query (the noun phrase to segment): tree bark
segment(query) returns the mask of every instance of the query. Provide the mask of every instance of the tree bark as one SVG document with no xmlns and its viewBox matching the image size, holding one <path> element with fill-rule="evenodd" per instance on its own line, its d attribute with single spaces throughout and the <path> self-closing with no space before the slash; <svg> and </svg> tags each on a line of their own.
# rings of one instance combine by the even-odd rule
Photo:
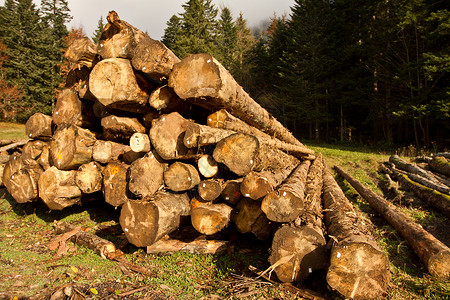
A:
<svg viewBox="0 0 450 300">
<path fill-rule="evenodd" d="M 82 164 L 90 162 L 92 159 L 93 147 L 96 141 L 94 134 L 87 129 L 81 128 L 75 125 L 71 125 L 68 127 L 59 129 L 55 133 L 50 145 L 50 153 L 53 164 L 59 169 L 64 170 L 71 169 L 75 169 L 82 165 Z"/>
<path fill-rule="evenodd" d="M 171 190 L 177 192 L 182 191 L 186 191 L 192 189 L 200 183 L 200 178 L 198 172 L 194 166 L 189 164 L 184 163 L 177 161 L 171 165 L 165 170 L 164 175 L 164 181 L 167 187 Z"/>
<path fill-rule="evenodd" d="M 129 141 L 130 147 L 133 152 L 140 153 L 148 153 L 151 149 L 151 145 L 149 136 L 147 134 L 139 132 L 136 132 L 131 136 Z"/>
<path fill-rule="evenodd" d="M 232 216 L 232 220 L 236 227 L 239 232 L 244 234 L 247 233 L 251 233 L 255 235 L 258 239 L 262 240 L 266 240 L 272 236 L 273 231 L 277 225 L 269 220 L 261 209 L 261 203 L 253 200 L 249 198 L 242 198 L 237 204 Z"/>
<path fill-rule="evenodd" d="M 207 178 L 210 178 L 215 176 L 218 174 L 219 168 L 217 163 L 211 155 L 207 154 L 203 154 L 197 161 L 197 167 L 201 175 Z"/>
<path fill-rule="evenodd" d="M 51 166 L 50 151 L 50 145 L 48 144 L 42 148 L 42 151 L 37 161 L 38 161 L 39 165 L 45 170 L 49 169 L 52 165 Z"/>
<path fill-rule="evenodd" d="M 190 211 L 189 197 L 185 194 L 178 194 L 159 191 L 151 199 L 151 201 L 139 200 L 130 200 L 125 203 L 122 208 L 119 220 L 121 226 L 129 242 L 138 247 L 144 247 L 149 246 L 163 237 L 177 229 L 180 223 L 180 217 L 189 215 Z"/>
<path fill-rule="evenodd" d="M 69 61 L 75 64 L 83 65 L 89 68 L 92 68 L 98 60 L 97 53 L 97 46 L 87 37 L 82 37 L 74 40 L 69 46 L 65 52 L 64 55 Z"/>
<path fill-rule="evenodd" d="M 77 185 L 83 193 L 89 194 L 100 191 L 102 188 L 103 177 L 102 172 L 102 167 L 98 162 L 91 162 L 87 163 L 80 166 L 75 176 L 75 181 Z"/>
<path fill-rule="evenodd" d="M 199 183 L 198 188 L 198 192 L 201 198 L 205 201 L 211 202 L 215 200 L 221 195 L 222 189 L 222 182 L 218 180 L 214 179 L 210 179 L 208 180 L 204 180 Z"/>
<path fill-rule="evenodd" d="M 113 115 L 102 118 L 101 123 L 103 130 L 103 137 L 104 139 L 126 144 L 128 144 L 131 137 L 134 133 L 145 133 L 146 129 L 136 118 L 120 117 L 114 116 Z"/>
<path fill-rule="evenodd" d="M 175 65 L 169 79 L 169 84 L 181 99 L 188 100 L 194 98 L 196 104 L 202 105 L 216 110 L 224 107 L 235 116 L 265 132 L 287 142 L 298 145 L 302 145 L 289 131 L 246 93 L 233 78 L 229 72 L 215 59 L 211 55 L 205 54 L 195 54 L 187 57 L 179 63 Z"/>
<path fill-rule="evenodd" d="M 22 151 L 22 158 L 25 159 L 37 160 L 40 156 L 42 154 L 43 150 L 46 146 L 49 146 L 49 143 L 45 141 L 37 140 L 30 140 L 23 146 Z"/>
<path fill-rule="evenodd" d="M 295 220 L 304 211 L 305 189 L 307 175 L 311 162 L 308 160 L 303 161 L 279 187 L 274 191 L 265 196 L 261 204 L 261 208 L 264 212 L 269 220 L 277 222 L 290 222 Z"/>
<path fill-rule="evenodd" d="M 100 103 L 109 108 L 113 108 L 125 111 L 144 113 L 150 109 L 146 106 L 149 96 L 147 91 L 142 89 L 139 85 L 138 80 L 128 60 L 119 58 L 112 58 L 108 59 L 105 59 L 96 64 L 90 75 L 89 82 L 89 86 L 92 93 L 98 100 Z"/>
<path fill-rule="evenodd" d="M 87 104 L 79 98 L 78 94 L 72 89 L 64 89 L 58 95 L 55 107 L 53 111 L 52 118 L 54 124 L 58 126 L 63 125 L 68 125 L 73 124 L 81 127 L 90 128 L 95 128 L 96 126 L 97 120 L 92 110 L 92 106 Z"/>
<path fill-rule="evenodd" d="M 336 167 L 337 172 L 347 180 L 370 205 L 374 210 L 382 216 L 390 225 L 396 229 L 420 258 L 427 268 L 430 273 L 434 276 L 445 280 L 450 278 L 450 249 L 444 244 L 438 240 L 432 235 L 422 228 L 422 226 L 412 221 L 403 213 L 383 198 L 364 186 L 350 175 L 346 173 L 341 169 Z"/>
<path fill-rule="evenodd" d="M 323 187 L 323 200 L 325 215 L 325 219 L 328 235 L 333 238 L 334 242 L 331 251 L 331 258 L 326 278 L 329 285 L 340 293 L 346 297 L 365 299 L 379 297 L 385 292 L 389 284 L 390 279 L 389 264 L 386 256 L 374 240 L 369 234 L 370 231 L 364 226 L 362 221 L 357 215 L 353 208 L 351 202 L 347 199 L 324 162 Z"/>
<path fill-rule="evenodd" d="M 428 164 L 430 168 L 434 171 L 443 175 L 448 176 L 450 177 L 450 164 L 448 160 L 445 157 L 441 156 L 434 156 L 430 163 Z"/>
<path fill-rule="evenodd" d="M 53 166 L 45 171 L 39 178 L 38 183 L 39 196 L 49 209 L 54 210 L 60 210 L 73 205 L 81 203 L 81 197 L 82 193 L 76 184 L 75 178 L 77 171 L 75 170 L 66 171 L 60 170 Z"/>
<path fill-rule="evenodd" d="M 187 126 L 183 141 L 184 145 L 189 148 L 196 148 L 216 144 L 225 138 L 229 137 L 231 135 L 235 134 L 236 132 L 230 130 L 226 130 L 212 127 L 199 124 L 192 122 Z"/>
<path fill-rule="evenodd" d="M 51 140 L 52 134 L 52 117 L 45 115 L 41 113 L 36 113 L 29 117 L 25 125 L 25 131 L 27 136 L 31 139 Z"/>
<path fill-rule="evenodd" d="M 143 199 L 147 199 L 155 193 L 164 186 L 164 172 L 167 166 L 167 163 L 163 162 L 158 156 L 151 152 L 149 152 L 143 157 L 134 161 L 131 165 L 129 171 L 129 189 L 132 193 L 138 197 Z"/>
<path fill-rule="evenodd" d="M 148 35 L 126 22 L 121 20 L 115 11 L 109 11 L 107 18 L 108 23 L 105 26 L 103 30 L 98 43 L 97 52 L 103 59 L 120 57 L 121 58 L 126 58 L 131 59 L 137 45 L 143 40 L 149 38 Z"/>
<path fill-rule="evenodd" d="M 144 39 L 139 42 L 134 50 L 132 61 L 133 67 L 137 70 L 141 71 L 155 80 L 164 82 L 167 81 L 174 65 L 181 61 L 172 51 L 159 41 L 152 39 Z"/>
<path fill-rule="evenodd" d="M 216 233 L 220 231 L 225 228 L 229 224 L 231 216 L 232 208 L 227 205 L 222 203 L 218 204 L 200 204 L 196 207 L 192 208 L 191 213 L 191 218 L 192 226 L 199 232 L 206 235 L 211 235 Z"/>
<path fill-rule="evenodd" d="M 171 254 L 177 252 L 189 253 L 196 254 L 221 254 L 227 252 L 229 241 L 211 240 L 195 240 L 188 242 L 168 238 L 168 239 L 163 238 L 151 245 L 147 247 L 147 254 Z"/>
<path fill-rule="evenodd" d="M 398 169 L 411 173 L 419 175 L 428 179 L 432 181 L 436 182 L 438 181 L 434 175 L 427 171 L 413 164 L 410 164 L 403 160 L 398 156 L 394 155 L 389 158 L 389 162 L 393 163 Z"/>
<path fill-rule="evenodd" d="M 103 176 L 103 193 L 105 201 L 111 205 L 117 207 L 121 206 L 128 201 L 128 177 L 127 175 L 129 166 L 123 163 L 117 162 L 111 162 L 106 165 L 102 172 Z"/>
</svg>

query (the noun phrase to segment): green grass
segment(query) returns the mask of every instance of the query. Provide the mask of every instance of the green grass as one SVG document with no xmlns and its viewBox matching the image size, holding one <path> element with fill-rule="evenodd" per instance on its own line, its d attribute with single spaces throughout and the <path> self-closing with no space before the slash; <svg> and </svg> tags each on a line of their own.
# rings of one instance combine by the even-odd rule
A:
<svg viewBox="0 0 450 300">
<path fill-rule="evenodd" d="M 28 139 L 28 138 L 25 133 L 25 125 L 23 124 L 0 122 L 0 139 Z"/>
</svg>

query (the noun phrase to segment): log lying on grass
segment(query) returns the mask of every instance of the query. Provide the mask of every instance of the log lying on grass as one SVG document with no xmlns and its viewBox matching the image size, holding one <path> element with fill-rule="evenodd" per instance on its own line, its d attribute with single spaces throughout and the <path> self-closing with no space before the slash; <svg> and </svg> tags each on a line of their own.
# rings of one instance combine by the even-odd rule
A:
<svg viewBox="0 0 450 300">
<path fill-rule="evenodd" d="M 179 63 L 175 65 L 169 79 L 169 86 L 173 88 L 177 95 L 183 100 L 195 99 L 195 104 L 202 105 L 214 110 L 224 107 L 235 116 L 265 132 L 278 138 L 283 141 L 297 145 L 303 145 L 289 131 L 246 93 L 240 85 L 236 82 L 228 71 L 214 58 L 208 54 L 195 54 L 187 57 Z"/>
<path fill-rule="evenodd" d="M 147 247 L 147 254 L 159 254 L 163 253 L 168 254 L 176 252 L 182 252 L 196 254 L 219 254 L 223 253 L 227 251 L 229 242 L 228 241 L 214 240 L 203 240 L 183 241 L 175 239 L 164 238 Z"/>
<path fill-rule="evenodd" d="M 434 175 L 430 172 L 423 169 L 416 165 L 407 163 L 406 161 L 402 160 L 399 156 L 395 155 L 394 155 L 389 158 L 389 162 L 393 163 L 398 169 L 411 173 L 419 175 L 428 179 L 432 181 L 438 182 L 438 181 Z"/>
<path fill-rule="evenodd" d="M 195 207 L 192 208 L 191 213 L 191 222 L 193 227 L 199 232 L 206 235 L 211 235 L 216 233 L 220 231 L 226 227 L 229 223 L 231 216 L 232 208 L 224 203 L 216 204 L 205 204 L 198 202 Z"/>
<path fill-rule="evenodd" d="M 340 293 L 346 297 L 365 299 L 375 298 L 381 296 L 386 290 L 389 284 L 390 279 L 389 264 L 386 256 L 371 236 L 364 232 L 371 232 L 366 229 L 361 220 L 357 215 L 350 201 L 348 200 L 328 169 L 325 164 L 323 179 L 323 201 L 325 214 L 325 221 L 327 228 L 328 235 L 333 238 L 334 242 L 331 251 L 331 258 L 326 278 L 329 285 Z"/>
<path fill-rule="evenodd" d="M 125 203 L 122 208 L 119 220 L 122 228 L 129 242 L 138 247 L 145 247 L 150 245 L 157 241 L 167 234 L 177 229 L 180 223 L 180 217 L 189 215 L 190 211 L 189 197 L 185 194 L 178 194 L 159 191 L 149 201 L 143 200 L 130 200 Z"/>
<path fill-rule="evenodd" d="M 393 205 L 388 202 L 380 196 L 364 186 L 354 178 L 336 166 L 337 172 L 347 180 L 370 205 L 378 213 L 405 238 L 409 245 L 420 258 L 427 268 L 430 273 L 434 276 L 445 280 L 450 278 L 450 249 L 444 244 L 438 240 L 432 235 L 422 228 L 422 226 L 412 221 L 404 214 Z"/>
<path fill-rule="evenodd" d="M 445 157 L 441 156 L 434 156 L 430 163 L 428 164 L 430 168 L 434 171 L 446 176 L 449 176 L 450 178 L 450 162 Z"/>
</svg>

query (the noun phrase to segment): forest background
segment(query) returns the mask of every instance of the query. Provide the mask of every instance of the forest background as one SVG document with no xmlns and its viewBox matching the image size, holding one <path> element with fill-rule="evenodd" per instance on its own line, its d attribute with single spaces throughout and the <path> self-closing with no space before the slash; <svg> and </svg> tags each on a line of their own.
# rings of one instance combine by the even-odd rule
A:
<svg viewBox="0 0 450 300">
<path fill-rule="evenodd" d="M 187 0 L 183 6 L 183 12 L 172 16 L 167 22 L 162 40 L 178 57 L 183 58 L 192 53 L 210 53 L 224 65 L 251 96 L 276 117 L 300 139 L 333 142 L 348 141 L 386 148 L 412 145 L 417 148 L 426 148 L 435 151 L 447 149 L 450 145 L 450 8 L 447 0 L 296 0 L 289 14 L 284 16 L 273 16 L 267 27 L 249 29 L 244 15 L 234 16 L 228 7 L 217 8 L 208 0 Z M 72 66 L 63 58 L 64 51 L 73 39 L 86 35 L 81 27 L 68 29 L 67 25 L 72 18 L 66 0 L 42 0 L 39 7 L 30 0 L 7 0 L 0 8 L 0 121 L 25 122 L 35 111 L 50 114 L 55 104 L 55 97 L 62 87 L 65 76 Z M 100 19 L 96 30 L 91 38 L 97 43 L 106 21 Z"/>
</svg>

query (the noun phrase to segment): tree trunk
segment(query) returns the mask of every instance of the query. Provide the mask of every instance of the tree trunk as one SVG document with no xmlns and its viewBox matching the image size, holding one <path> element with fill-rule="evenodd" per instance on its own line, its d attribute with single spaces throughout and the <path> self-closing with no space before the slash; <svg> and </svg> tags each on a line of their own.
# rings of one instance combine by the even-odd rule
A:
<svg viewBox="0 0 450 300">
<path fill-rule="evenodd" d="M 232 220 L 236 227 L 239 232 L 244 234 L 247 233 L 253 233 L 258 239 L 263 240 L 267 240 L 271 235 L 277 224 L 268 220 L 261 208 L 260 202 L 253 200 L 249 198 L 242 198 L 237 204 L 232 216 Z"/>
<path fill-rule="evenodd" d="M 8 183 L 10 183 L 11 177 L 12 175 L 20 170 L 24 167 L 24 163 L 22 159 L 21 154 L 16 152 L 10 156 L 4 167 L 2 179 L 3 184 L 9 192 L 9 190 L 13 187 Z"/>
<path fill-rule="evenodd" d="M 450 163 L 445 157 L 441 156 L 434 156 L 431 162 L 428 164 L 430 168 L 434 171 L 446 176 L 449 176 L 450 178 Z"/>
<path fill-rule="evenodd" d="M 413 164 L 410 164 L 403 160 L 398 156 L 394 155 L 389 158 L 389 162 L 393 163 L 398 169 L 415 174 L 419 175 L 428 179 L 432 181 L 436 182 L 438 181 L 434 175 L 427 171 Z"/>
<path fill-rule="evenodd" d="M 323 201 L 325 213 L 325 222 L 327 227 L 328 235 L 333 238 L 334 242 L 331 251 L 331 257 L 326 279 L 330 286 L 346 297 L 363 299 L 379 297 L 384 294 L 389 284 L 390 279 L 389 264 L 386 256 L 371 236 L 367 235 L 366 232 L 370 232 L 365 226 L 354 210 L 352 204 L 345 196 L 341 189 L 324 163 L 323 186 Z"/>
<path fill-rule="evenodd" d="M 94 160 L 104 164 L 118 160 L 122 160 L 124 155 L 128 152 L 132 151 L 130 146 L 110 141 L 101 140 L 97 140 L 94 144 L 93 148 L 93 152 L 92 156 Z"/>
<path fill-rule="evenodd" d="M 159 191 L 149 201 L 141 200 L 130 200 L 125 203 L 122 208 L 119 220 L 121 226 L 129 242 L 138 247 L 144 247 L 149 246 L 163 237 L 177 229 L 180 223 L 180 217 L 189 215 L 190 209 L 189 198 L 186 193 L 182 194 L 178 194 Z"/>
<path fill-rule="evenodd" d="M 196 148 L 204 146 L 213 145 L 219 143 L 223 139 L 228 137 L 236 132 L 230 130 L 226 130 L 212 127 L 199 124 L 192 122 L 187 126 L 185 133 L 183 141 L 184 145 L 189 148 Z"/>
<path fill-rule="evenodd" d="M 261 204 L 261 208 L 264 212 L 269 220 L 277 222 L 290 222 L 295 220 L 304 210 L 305 189 L 307 173 L 311 162 L 307 160 L 300 164 L 280 186 L 274 191 L 265 196 Z"/>
<path fill-rule="evenodd" d="M 93 69 L 90 75 L 89 82 L 89 86 L 92 93 L 98 100 L 100 103 L 109 108 L 114 108 L 126 111 L 143 113 L 150 109 L 146 106 L 149 96 L 148 91 L 142 90 L 138 83 L 138 80 L 131 66 L 131 63 L 127 60 L 119 58 L 113 58 L 100 61 Z"/>
<path fill-rule="evenodd" d="M 72 89 L 78 93 L 79 98 L 93 101 L 97 101 L 95 97 L 91 92 L 89 86 L 89 77 L 92 69 L 85 66 L 77 65 L 71 69 L 67 75 L 65 84 L 64 88 Z"/>
<path fill-rule="evenodd" d="M 169 84 L 181 99 L 188 100 L 195 97 L 195 103 L 216 110 L 224 107 L 235 116 L 265 132 L 289 143 L 298 145 L 302 145 L 289 131 L 246 93 L 233 78 L 229 72 L 215 59 L 211 55 L 205 54 L 195 54 L 187 57 L 179 63 L 175 65 L 169 79 Z"/>
<path fill-rule="evenodd" d="M 164 162 L 158 157 L 153 152 L 149 152 L 142 158 L 136 160 L 131 164 L 129 172 L 129 190 L 135 195 L 143 199 L 147 199 L 155 193 L 164 186 L 164 172 L 168 164 Z"/>
<path fill-rule="evenodd" d="M 81 197 L 82 193 L 76 184 L 75 178 L 77 171 L 75 170 L 66 171 L 60 170 L 53 166 L 45 171 L 39 178 L 38 183 L 39 196 L 49 209 L 54 210 L 60 210 L 73 205 L 81 203 Z"/>
<path fill-rule="evenodd" d="M 172 51 L 159 41 L 152 39 L 143 39 L 136 47 L 133 54 L 132 62 L 134 69 L 141 71 L 153 79 L 161 82 L 167 81 L 174 65 L 181 61 Z"/>
<path fill-rule="evenodd" d="M 100 191 L 102 188 L 103 177 L 102 172 L 103 167 L 98 163 L 93 161 L 80 166 L 75 176 L 75 182 L 80 189 L 84 193 L 89 194 Z"/>
<path fill-rule="evenodd" d="M 208 178 L 214 177 L 218 174 L 219 168 L 217 163 L 211 155 L 207 154 L 203 154 L 197 161 L 197 166 L 200 174 L 205 177 Z"/>
<path fill-rule="evenodd" d="M 242 193 L 241 192 L 241 188 L 242 178 L 234 180 L 227 180 L 223 185 L 221 195 L 225 202 L 226 203 L 233 206 L 239 202 L 243 197 Z"/>
<path fill-rule="evenodd" d="M 59 169 L 63 170 L 70 169 L 75 169 L 82 165 L 91 161 L 92 159 L 93 147 L 96 141 L 94 134 L 88 130 L 71 124 L 69 127 L 59 129 L 55 133 L 50 145 L 50 153 L 53 164 Z"/>
<path fill-rule="evenodd" d="M 419 257 L 433 276 L 447 280 L 450 278 L 450 249 L 444 244 L 438 240 L 432 235 L 422 228 L 422 226 L 414 222 L 398 209 L 383 198 L 364 186 L 354 178 L 336 166 L 337 172 L 347 180 L 370 205 L 376 212 L 383 216 L 386 221 L 399 232 L 401 236 L 403 236 L 410 246 Z"/>
<path fill-rule="evenodd" d="M 228 225 L 230 221 L 232 208 L 225 204 L 222 203 L 218 204 L 200 204 L 196 207 L 192 208 L 191 213 L 191 218 L 192 226 L 199 232 L 206 235 L 211 235 L 216 233 L 222 230 Z"/>
<path fill-rule="evenodd" d="M 173 90 L 166 85 L 157 88 L 149 95 L 149 105 L 159 111 L 163 110 L 164 111 L 170 111 L 168 112 L 176 111 L 180 112 L 186 109 L 187 105 L 186 102 L 181 101 L 177 95 L 173 91 Z"/>
<path fill-rule="evenodd" d="M 148 35 L 126 22 L 121 20 L 115 11 L 109 11 L 107 18 L 108 24 L 105 25 L 99 40 L 97 49 L 98 53 L 103 59 L 120 57 L 121 58 L 126 58 L 131 59 L 137 45 L 143 40 L 149 38 Z"/>
<path fill-rule="evenodd" d="M 38 161 L 39 165 L 45 170 L 49 169 L 51 167 L 50 158 L 50 145 L 47 145 L 42 148 L 42 151 L 37 161 Z"/>
<path fill-rule="evenodd" d="M 83 65 L 89 68 L 92 68 L 98 60 L 97 53 L 97 46 L 87 37 L 81 37 L 72 41 L 65 52 L 64 55 L 69 61 L 75 64 Z"/>
<path fill-rule="evenodd" d="M 199 183 L 198 188 L 198 192 L 201 198 L 205 201 L 211 202 L 218 198 L 221 194 L 222 190 L 222 182 L 218 180 L 212 179 L 208 179 L 210 180 L 204 180 Z"/>
<path fill-rule="evenodd" d="M 131 136 L 129 141 L 130 147 L 133 152 L 140 153 L 148 153 L 151 149 L 151 145 L 149 136 L 147 134 L 139 132 L 136 132 Z"/>
<path fill-rule="evenodd" d="M 89 105 L 79 98 L 78 94 L 72 89 L 64 89 L 58 95 L 55 107 L 53 111 L 52 118 L 54 124 L 58 126 L 63 125 L 68 125 L 73 124 L 81 127 L 90 128 L 95 128 L 97 120 L 92 110 L 92 106 L 90 103 Z"/>
<path fill-rule="evenodd" d="M 167 239 L 164 238 L 147 247 L 147 254 L 171 254 L 177 252 L 189 253 L 196 254 L 221 254 L 227 252 L 229 241 L 211 240 L 195 240 L 187 242 L 181 241 L 180 240 L 167 238 Z"/>
<path fill-rule="evenodd" d="M 9 179 L 7 179 L 7 189 L 9 193 L 14 199 L 16 202 L 21 203 L 32 202 L 38 200 L 38 182 L 39 178 L 44 171 L 37 163 L 32 165 L 28 165 L 21 168 L 17 171 L 13 173 Z"/>
<path fill-rule="evenodd" d="M 146 129 L 136 118 L 120 117 L 114 116 L 113 115 L 102 118 L 101 123 L 103 130 L 103 137 L 104 139 L 126 144 L 128 144 L 131 137 L 134 133 L 145 133 Z"/>
<path fill-rule="evenodd" d="M 25 131 L 27 136 L 31 139 L 51 140 L 52 134 L 52 117 L 45 115 L 41 113 L 36 113 L 29 117 L 25 125 Z"/>
<path fill-rule="evenodd" d="M 23 146 L 22 151 L 22 159 L 26 159 L 37 160 L 42 153 L 44 148 L 49 145 L 49 143 L 44 141 L 38 140 L 30 140 Z"/>
<path fill-rule="evenodd" d="M 111 205 L 117 207 L 121 206 L 128 201 L 128 179 L 127 175 L 129 166 L 123 163 L 117 162 L 111 162 L 106 165 L 102 172 L 103 176 L 103 193 L 105 201 Z"/>
<path fill-rule="evenodd" d="M 193 165 L 187 164 L 177 161 L 171 165 L 165 170 L 164 175 L 164 181 L 167 187 L 171 190 L 177 192 L 182 191 L 186 191 L 192 189 L 200 183 L 200 178 L 197 170 Z"/>
</svg>

